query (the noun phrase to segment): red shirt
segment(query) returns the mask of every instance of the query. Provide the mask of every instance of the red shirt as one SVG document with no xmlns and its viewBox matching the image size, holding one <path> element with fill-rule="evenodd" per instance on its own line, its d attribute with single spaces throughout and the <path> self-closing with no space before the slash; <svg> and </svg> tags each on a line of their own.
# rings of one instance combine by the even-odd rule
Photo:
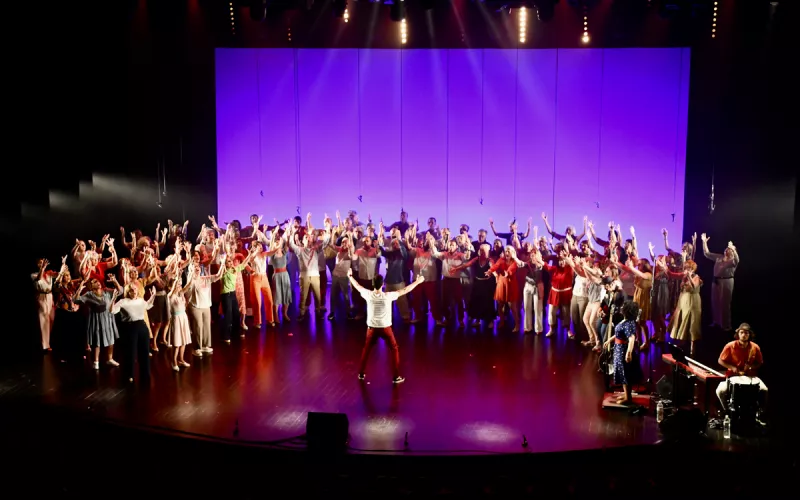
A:
<svg viewBox="0 0 800 500">
<path fill-rule="evenodd" d="M 755 364 L 759 366 L 763 363 L 762 353 L 758 345 L 752 342 L 744 346 L 741 345 L 738 340 L 734 340 L 725 346 L 720 356 L 720 360 L 726 363 L 734 365 L 737 369 L 742 370 L 747 366 Z M 757 376 L 757 369 L 751 369 L 746 370 L 745 375 L 752 377 Z M 727 376 L 734 376 L 739 375 L 728 369 Z"/>
<path fill-rule="evenodd" d="M 105 274 L 110 265 L 106 262 L 100 262 L 94 269 L 90 271 L 90 279 L 94 279 L 98 280 L 101 284 L 101 286 L 105 286 Z"/>
<path fill-rule="evenodd" d="M 570 304 L 572 296 L 572 288 L 574 277 L 574 273 L 572 267 L 568 266 L 564 267 L 545 264 L 544 269 L 551 275 L 551 288 L 548 300 L 549 305 L 558 307 Z"/>
</svg>

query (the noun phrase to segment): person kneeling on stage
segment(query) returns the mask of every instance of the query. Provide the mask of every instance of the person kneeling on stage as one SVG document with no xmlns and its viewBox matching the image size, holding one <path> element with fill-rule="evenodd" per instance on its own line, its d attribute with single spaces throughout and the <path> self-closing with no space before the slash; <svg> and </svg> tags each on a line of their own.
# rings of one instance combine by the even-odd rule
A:
<svg viewBox="0 0 800 500">
<path fill-rule="evenodd" d="M 639 313 L 639 305 L 632 301 L 626 301 L 622 307 L 623 321 L 614 327 L 614 335 L 609 337 L 606 341 L 606 348 L 613 342 L 614 382 L 623 386 L 623 394 L 614 401 L 618 404 L 629 404 L 633 403 L 632 392 L 633 386 L 641 380 L 642 372 L 640 364 L 637 340 L 637 324 Z"/>
<path fill-rule="evenodd" d="M 757 371 L 763 364 L 763 359 L 760 347 L 751 340 L 756 336 L 748 323 L 742 323 L 735 332 L 735 340 L 728 343 L 724 348 L 718 360 L 719 364 L 727 369 L 727 379 L 718 385 L 716 392 L 724 411 L 728 411 L 729 394 L 730 392 L 729 381 L 735 383 L 737 377 L 744 377 L 747 384 L 759 384 L 760 407 L 763 412 L 766 404 L 767 388 L 763 381 L 757 377 Z"/>
<path fill-rule="evenodd" d="M 354 289 L 359 293 L 366 303 L 367 307 L 367 332 L 365 344 L 362 354 L 358 376 L 360 380 L 365 380 L 365 370 L 370 352 L 379 337 L 384 337 L 392 353 L 391 357 L 393 366 L 393 383 L 397 384 L 406 381 L 399 373 L 399 349 L 392 330 L 392 310 L 391 303 L 400 297 L 412 291 L 416 286 L 424 281 L 424 277 L 420 275 L 413 283 L 397 291 L 387 292 L 382 291 L 384 283 L 383 276 L 376 273 L 372 280 L 373 291 L 369 291 L 358 283 L 352 276 L 352 270 L 348 269 L 347 276 Z"/>
</svg>

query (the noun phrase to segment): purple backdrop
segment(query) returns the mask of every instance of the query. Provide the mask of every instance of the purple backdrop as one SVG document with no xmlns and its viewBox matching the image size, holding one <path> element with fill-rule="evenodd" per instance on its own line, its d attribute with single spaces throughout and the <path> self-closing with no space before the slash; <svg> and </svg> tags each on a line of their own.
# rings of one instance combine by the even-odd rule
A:
<svg viewBox="0 0 800 500">
<path fill-rule="evenodd" d="M 442 228 L 468 222 L 474 235 L 493 217 L 500 232 L 514 216 L 523 224 L 530 215 L 543 233 L 540 212 L 545 211 L 557 232 L 569 224 L 579 226 L 584 215 L 595 221 L 600 236 L 611 218 L 624 226 L 635 225 L 643 250 L 648 241 L 659 244 L 661 227 L 668 227 L 677 246 L 682 230 L 690 50 L 664 49 L 456 50 L 287 49 L 216 49 L 218 185 L 218 216 L 225 221 L 237 218 L 245 222 L 250 213 L 264 214 L 267 220 L 312 212 L 319 226 L 323 213 L 356 209 L 364 220 L 368 213 L 389 223 L 397 219 L 401 206 L 424 225 L 430 215 L 436 216 Z"/>
</svg>

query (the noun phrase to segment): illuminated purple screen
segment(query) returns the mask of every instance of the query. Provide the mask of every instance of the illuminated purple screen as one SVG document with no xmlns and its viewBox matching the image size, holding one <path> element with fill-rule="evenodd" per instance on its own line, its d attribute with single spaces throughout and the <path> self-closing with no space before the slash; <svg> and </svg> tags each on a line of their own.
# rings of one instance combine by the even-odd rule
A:
<svg viewBox="0 0 800 500">
<path fill-rule="evenodd" d="M 567 224 L 580 228 L 584 214 L 595 223 L 598 236 L 605 237 L 610 219 L 622 224 L 624 236 L 633 224 L 643 251 L 650 240 L 661 248 L 660 228 L 668 227 L 676 246 L 682 231 L 690 50 L 685 48 L 655 49 L 457 50 L 300 49 L 216 49 L 216 69 L 218 184 L 218 216 L 223 220 L 240 219 L 244 224 L 250 213 L 264 214 L 266 221 L 312 212 L 315 225 L 321 226 L 323 214 L 356 209 L 363 221 L 369 213 L 389 224 L 397 219 L 401 206 L 424 227 L 429 216 L 435 216 L 442 228 L 469 223 L 473 237 L 493 217 L 498 231 L 507 231 L 508 222 L 516 216 L 522 231 L 529 215 L 543 234 L 542 211 L 546 212 L 555 230 L 561 232 Z"/>
</svg>

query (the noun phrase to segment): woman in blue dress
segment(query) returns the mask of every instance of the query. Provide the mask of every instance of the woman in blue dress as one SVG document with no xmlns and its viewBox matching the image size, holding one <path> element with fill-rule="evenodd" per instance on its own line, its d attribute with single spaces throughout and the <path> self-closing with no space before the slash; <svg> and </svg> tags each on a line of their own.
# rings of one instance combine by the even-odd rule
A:
<svg viewBox="0 0 800 500">
<path fill-rule="evenodd" d="M 614 401 L 619 404 L 631 404 L 633 400 L 631 395 L 633 386 L 640 381 L 642 373 L 639 357 L 636 326 L 639 314 L 639 305 L 632 301 L 626 301 L 622 307 L 623 321 L 615 326 L 613 336 L 609 336 L 606 342 L 607 347 L 613 341 L 614 383 L 623 386 L 623 394 Z"/>
<path fill-rule="evenodd" d="M 282 318 L 282 323 L 288 323 L 290 320 L 288 313 L 288 309 L 292 302 L 292 292 L 290 275 L 288 272 L 288 263 L 287 259 L 288 247 L 287 241 L 288 235 L 286 231 L 282 231 L 277 226 L 272 234 L 272 239 L 269 250 L 271 254 L 269 258 L 269 263 L 273 268 L 272 284 L 273 298 L 273 316 L 276 323 Z"/>
</svg>

